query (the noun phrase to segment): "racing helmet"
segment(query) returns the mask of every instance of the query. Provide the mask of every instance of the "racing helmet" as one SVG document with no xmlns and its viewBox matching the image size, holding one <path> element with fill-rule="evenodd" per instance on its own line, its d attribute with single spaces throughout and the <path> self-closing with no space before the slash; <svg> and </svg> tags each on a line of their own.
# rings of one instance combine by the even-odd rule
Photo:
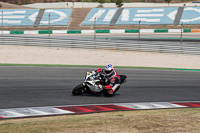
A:
<svg viewBox="0 0 200 133">
<path fill-rule="evenodd" d="M 107 76 L 110 76 L 112 73 L 114 69 L 114 66 L 111 64 L 107 65 L 105 68 L 105 72 Z"/>
</svg>

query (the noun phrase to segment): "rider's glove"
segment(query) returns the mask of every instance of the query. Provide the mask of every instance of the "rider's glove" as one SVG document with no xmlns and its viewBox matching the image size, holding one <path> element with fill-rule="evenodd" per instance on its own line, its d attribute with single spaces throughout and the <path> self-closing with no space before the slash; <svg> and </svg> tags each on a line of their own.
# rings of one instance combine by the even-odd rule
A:
<svg viewBox="0 0 200 133">
<path fill-rule="evenodd" d="M 99 85 L 99 88 L 102 89 L 104 87 L 101 85 Z"/>
<path fill-rule="evenodd" d="M 109 84 L 109 79 L 107 78 L 105 78 L 105 84 Z"/>
</svg>

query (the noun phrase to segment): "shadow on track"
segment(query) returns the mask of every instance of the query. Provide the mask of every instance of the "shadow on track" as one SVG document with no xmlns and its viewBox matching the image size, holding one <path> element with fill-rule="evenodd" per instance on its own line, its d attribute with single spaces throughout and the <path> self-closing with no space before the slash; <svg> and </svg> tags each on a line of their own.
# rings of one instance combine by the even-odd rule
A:
<svg viewBox="0 0 200 133">
<path fill-rule="evenodd" d="M 83 96 L 88 97 L 107 97 L 103 95 L 103 93 L 94 94 L 94 93 L 89 94 L 87 93 L 83 93 L 85 94 L 77 95 L 72 95 L 70 96 L 79 97 Z M 109 97 L 113 97 L 119 95 L 121 94 L 119 94 L 114 94 L 111 96 Z"/>
</svg>

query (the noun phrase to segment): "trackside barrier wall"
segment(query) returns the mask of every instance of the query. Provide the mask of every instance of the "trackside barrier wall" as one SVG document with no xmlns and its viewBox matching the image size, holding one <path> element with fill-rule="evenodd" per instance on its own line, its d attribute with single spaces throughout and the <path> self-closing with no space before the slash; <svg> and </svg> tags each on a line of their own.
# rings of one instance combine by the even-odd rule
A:
<svg viewBox="0 0 200 133">
<path fill-rule="evenodd" d="M 139 42 L 135 40 L 109 40 L 96 39 L 96 42 L 92 39 L 68 39 L 65 37 L 46 37 L 42 36 L 38 37 L 34 36 L 8 35 L 2 35 L 4 36 L 0 36 L 0 45 L 13 45 L 32 46 L 53 47 L 74 48 L 95 49 L 110 49 L 135 51 L 150 52 L 170 53 L 181 54 L 187 54 L 200 55 L 200 45 L 199 43 L 183 42 L 181 45 L 180 42 L 172 42 L 174 43 L 168 42 L 163 42 L 151 41 L 145 42 L 147 41 L 141 41 Z"/>
<path fill-rule="evenodd" d="M 70 34 L 81 34 L 81 30 L 67 30 L 67 33 Z"/>
<path fill-rule="evenodd" d="M 122 29 L 116 30 L 118 29 L 112 29 L 114 30 L 50 30 L 50 33 L 49 30 L 34 30 L 30 31 L 32 30 L 22 31 L 3 31 L 3 34 L 50 34 L 48 33 L 53 34 L 92 34 L 96 32 L 95 31 L 97 32 L 96 33 L 139 33 L 139 29 Z M 180 33 L 181 31 L 181 29 L 140 29 L 140 32 L 143 33 Z M 186 33 L 199 32 L 200 32 L 200 29 L 183 29 L 182 31 Z M 0 31 L 0 34 L 2 34 L 2 31 Z"/>
<path fill-rule="evenodd" d="M 110 30 L 96 30 L 96 33 L 110 33 Z"/>
<path fill-rule="evenodd" d="M 40 34 L 50 34 L 48 33 L 52 34 L 52 30 L 48 31 L 50 30 L 42 30 L 37 32 Z"/>
</svg>

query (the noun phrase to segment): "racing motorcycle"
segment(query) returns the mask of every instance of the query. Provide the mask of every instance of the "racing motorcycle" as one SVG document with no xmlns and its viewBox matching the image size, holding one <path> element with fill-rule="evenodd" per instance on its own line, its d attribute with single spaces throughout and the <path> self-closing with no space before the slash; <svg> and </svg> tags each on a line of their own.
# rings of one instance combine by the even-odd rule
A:
<svg viewBox="0 0 200 133">
<path fill-rule="evenodd" d="M 85 79 L 83 83 L 77 86 L 73 89 L 72 94 L 76 96 L 76 95 L 80 95 L 84 93 L 93 94 L 99 94 L 103 93 L 106 97 L 112 96 L 112 94 L 109 94 L 107 89 L 103 89 L 102 85 L 107 85 L 109 84 L 109 80 L 105 74 L 95 74 L 91 72 L 87 72 L 85 76 Z M 127 76 L 125 75 L 119 75 L 120 79 L 120 85 L 126 82 L 126 80 Z M 120 86 L 118 87 L 117 87 L 115 91 L 114 90 L 113 94 L 117 92 L 119 90 Z"/>
</svg>

